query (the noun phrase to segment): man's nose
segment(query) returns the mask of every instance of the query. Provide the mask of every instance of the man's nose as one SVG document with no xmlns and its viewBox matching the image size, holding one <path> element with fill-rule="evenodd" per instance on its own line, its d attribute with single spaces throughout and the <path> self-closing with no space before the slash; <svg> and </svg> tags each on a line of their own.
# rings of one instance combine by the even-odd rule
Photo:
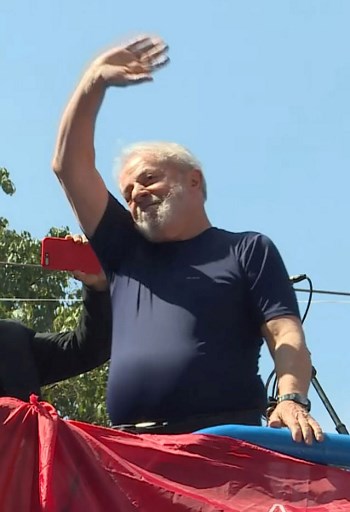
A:
<svg viewBox="0 0 350 512">
<path fill-rule="evenodd" d="M 149 195 L 149 193 L 146 188 L 142 185 L 138 184 L 135 184 L 133 190 L 132 196 L 132 200 L 137 204 L 138 204 L 143 201 L 141 200 L 148 195 Z"/>
</svg>

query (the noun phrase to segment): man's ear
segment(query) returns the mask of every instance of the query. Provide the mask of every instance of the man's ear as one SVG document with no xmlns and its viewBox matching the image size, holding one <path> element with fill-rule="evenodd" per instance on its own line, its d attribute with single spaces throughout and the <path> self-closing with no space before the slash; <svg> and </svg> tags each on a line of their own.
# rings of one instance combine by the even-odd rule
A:
<svg viewBox="0 0 350 512">
<path fill-rule="evenodd" d="M 203 175 L 201 170 L 199 169 L 191 169 L 190 180 L 190 184 L 192 189 L 202 189 L 203 179 Z"/>
</svg>

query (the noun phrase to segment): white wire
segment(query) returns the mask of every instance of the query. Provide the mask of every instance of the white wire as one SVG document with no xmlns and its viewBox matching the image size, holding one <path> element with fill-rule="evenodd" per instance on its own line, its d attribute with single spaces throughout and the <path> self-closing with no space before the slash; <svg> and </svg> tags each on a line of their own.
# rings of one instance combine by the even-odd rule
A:
<svg viewBox="0 0 350 512">
<path fill-rule="evenodd" d="M 0 298 L 0 302 L 67 302 L 71 303 L 78 302 L 82 302 L 82 299 L 62 299 L 48 298 L 44 299 L 20 298 L 7 298 L 3 297 L 5 298 Z M 7 266 L 27 267 L 34 268 L 40 268 L 46 271 L 48 269 L 44 269 L 41 264 L 36 264 L 20 263 L 12 262 L 0 261 L 0 265 Z M 312 299 L 311 304 L 350 304 L 350 300 L 313 300 Z M 297 300 L 301 304 L 308 303 L 308 300 Z M 335 294 L 338 292 L 330 292 L 329 293 Z M 303 290 L 295 290 L 298 291 L 305 291 Z M 324 293 L 328 293 L 325 290 Z"/>
<path fill-rule="evenodd" d="M 55 298 L 41 298 L 43 299 L 37 298 L 8 298 L 4 297 L 0 298 L 0 302 L 60 302 L 67 303 L 82 302 L 82 299 L 72 298 L 73 299 Z M 310 303 L 315 304 L 350 304 L 350 300 L 324 300 L 314 300 Z M 300 300 L 297 302 L 301 304 L 309 302 L 305 300 Z"/>
<path fill-rule="evenodd" d="M 350 300 L 331 300 L 323 299 L 325 300 L 319 299 L 321 300 L 313 300 L 312 299 L 311 304 L 350 304 Z M 309 302 L 306 300 L 298 300 L 298 303 L 303 304 Z"/>
<path fill-rule="evenodd" d="M 65 303 L 67 302 L 71 303 L 76 302 L 82 302 L 82 299 L 67 299 L 59 298 L 61 299 L 49 298 L 44 298 L 40 299 L 32 298 L 0 298 L 0 302 L 61 302 Z"/>
<path fill-rule="evenodd" d="M 0 265 L 7 266 L 27 267 L 34 268 L 41 268 L 43 269 L 42 265 L 38 264 L 19 263 L 14 262 L 10 262 L 0 261 Z"/>
</svg>

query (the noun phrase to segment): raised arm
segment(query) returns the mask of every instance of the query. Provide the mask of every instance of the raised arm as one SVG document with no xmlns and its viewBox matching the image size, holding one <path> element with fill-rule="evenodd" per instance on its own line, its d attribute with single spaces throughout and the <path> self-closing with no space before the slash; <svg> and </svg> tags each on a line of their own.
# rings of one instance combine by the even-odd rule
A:
<svg viewBox="0 0 350 512">
<path fill-rule="evenodd" d="M 108 87 L 113 86 L 121 87 L 152 80 L 152 74 L 155 69 L 167 63 L 168 59 L 166 55 L 167 47 L 161 39 L 150 37 L 141 37 L 132 42 L 105 52 L 92 62 L 83 76 L 65 110 L 60 125 L 53 160 L 53 169 L 66 193 L 68 199 L 83 230 L 88 236 L 92 236 L 102 217 L 107 205 L 108 193 L 105 185 L 95 166 L 94 134 L 96 119 L 106 91 Z"/>
</svg>

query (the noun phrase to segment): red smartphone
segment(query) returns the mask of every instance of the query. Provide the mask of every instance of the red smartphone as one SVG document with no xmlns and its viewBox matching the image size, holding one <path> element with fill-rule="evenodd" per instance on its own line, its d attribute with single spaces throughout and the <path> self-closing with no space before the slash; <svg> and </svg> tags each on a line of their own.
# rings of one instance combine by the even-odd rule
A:
<svg viewBox="0 0 350 512">
<path fill-rule="evenodd" d="M 103 270 L 98 259 L 89 243 L 77 243 L 70 239 L 55 237 L 46 237 L 42 240 L 41 265 L 45 268 L 52 270 L 74 271 L 76 270 L 84 272 L 88 274 L 98 274 Z"/>
</svg>

